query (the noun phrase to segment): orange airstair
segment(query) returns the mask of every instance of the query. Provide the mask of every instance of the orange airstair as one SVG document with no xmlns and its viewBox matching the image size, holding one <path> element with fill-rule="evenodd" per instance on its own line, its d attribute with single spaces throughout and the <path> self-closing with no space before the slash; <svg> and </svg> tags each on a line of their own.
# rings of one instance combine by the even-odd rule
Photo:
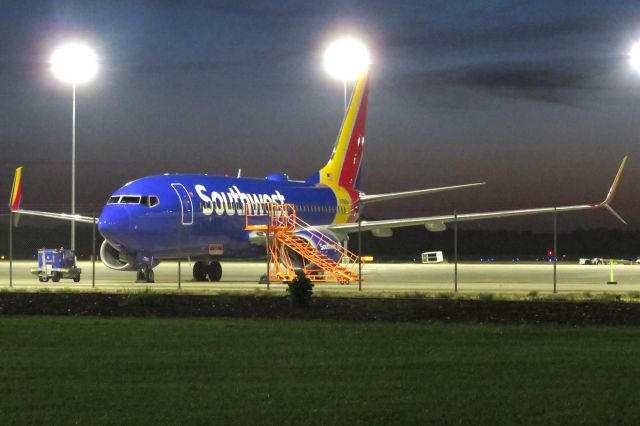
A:
<svg viewBox="0 0 640 426">
<path fill-rule="evenodd" d="M 265 236 L 265 241 L 271 261 L 271 266 L 269 270 L 269 280 L 274 281 L 291 281 L 296 275 L 296 271 L 301 269 L 310 280 L 316 282 L 334 281 L 345 284 L 357 279 L 358 256 L 348 251 L 338 242 L 328 237 L 295 215 L 296 211 L 294 204 L 264 203 L 245 204 L 245 230 L 262 231 Z M 325 250 L 335 250 L 339 255 L 339 262 L 333 259 L 316 248 L 321 246 Z M 292 252 L 296 253 L 302 260 L 302 265 L 293 263 Z M 308 238 L 296 235 L 297 231 Z M 311 239 L 313 243 L 306 238 Z"/>
</svg>

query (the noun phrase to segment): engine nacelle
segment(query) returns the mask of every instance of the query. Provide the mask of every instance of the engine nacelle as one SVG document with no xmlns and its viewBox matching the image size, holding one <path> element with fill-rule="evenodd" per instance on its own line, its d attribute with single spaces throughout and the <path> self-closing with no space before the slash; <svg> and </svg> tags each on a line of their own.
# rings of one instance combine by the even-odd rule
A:
<svg viewBox="0 0 640 426">
<path fill-rule="evenodd" d="M 100 254 L 103 264 L 112 269 L 117 270 L 126 271 L 137 270 L 137 263 L 134 258 L 129 256 L 126 254 L 119 251 L 105 240 L 102 244 L 100 250 Z"/>
<path fill-rule="evenodd" d="M 441 232 L 446 230 L 447 228 L 445 224 L 443 223 L 428 223 L 424 225 L 428 232 Z"/>
<path fill-rule="evenodd" d="M 371 232 L 373 236 L 380 238 L 388 238 L 393 236 L 393 230 L 389 228 L 378 228 L 376 229 L 372 229 Z"/>
</svg>

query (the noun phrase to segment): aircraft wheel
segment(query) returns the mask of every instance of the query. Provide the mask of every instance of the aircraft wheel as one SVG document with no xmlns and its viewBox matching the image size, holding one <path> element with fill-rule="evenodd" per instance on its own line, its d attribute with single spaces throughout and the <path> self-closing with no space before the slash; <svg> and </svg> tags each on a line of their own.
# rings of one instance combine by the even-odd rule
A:
<svg viewBox="0 0 640 426">
<path fill-rule="evenodd" d="M 207 265 L 202 261 L 197 261 L 194 263 L 193 270 L 193 277 L 194 281 L 207 281 Z"/>
<path fill-rule="evenodd" d="M 61 277 L 59 272 L 54 272 L 51 279 L 52 279 L 53 282 L 59 282 Z"/>
<path fill-rule="evenodd" d="M 268 279 L 266 274 L 262 274 L 259 280 L 259 284 L 267 284 L 268 280 Z"/>
<path fill-rule="evenodd" d="M 220 280 L 222 276 L 222 268 L 219 262 L 217 261 L 212 261 L 208 266 L 207 270 L 207 274 L 210 280 L 214 282 L 220 281 Z"/>
<path fill-rule="evenodd" d="M 80 275 L 75 276 L 73 277 L 73 281 L 77 283 L 78 282 L 80 281 Z"/>
<path fill-rule="evenodd" d="M 40 276 L 38 278 L 40 282 L 46 282 L 49 280 L 45 278 L 46 277 Z"/>
<path fill-rule="evenodd" d="M 154 281 L 154 273 L 152 269 L 151 269 L 146 265 L 142 267 L 137 271 L 136 280 L 137 283 L 153 283 Z"/>
</svg>

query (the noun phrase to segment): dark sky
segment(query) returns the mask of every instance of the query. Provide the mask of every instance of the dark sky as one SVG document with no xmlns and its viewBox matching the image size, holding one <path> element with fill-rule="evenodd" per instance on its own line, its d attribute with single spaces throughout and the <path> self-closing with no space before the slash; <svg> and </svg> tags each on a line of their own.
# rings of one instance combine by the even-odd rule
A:
<svg viewBox="0 0 640 426">
<path fill-rule="evenodd" d="M 336 35 L 351 34 L 362 38 L 373 50 L 363 190 L 372 193 L 485 181 L 486 187 L 376 206 L 372 214 L 391 217 L 439 214 L 455 208 L 464 212 L 594 202 L 603 198 L 624 154 L 631 155 L 615 205 L 634 230 L 640 227 L 640 204 L 636 200 L 640 171 L 640 76 L 629 69 L 625 52 L 640 34 L 640 5 L 637 1 L 494 1 L 325 1 L 321 2 L 269 1 L 63 1 L 1 0 L 0 11 L 0 192 L 8 198 L 14 167 L 25 165 L 24 207 L 68 211 L 70 186 L 71 89 L 55 80 L 46 63 L 55 45 L 72 37 L 93 44 L 102 62 L 97 79 L 78 90 L 77 135 L 79 211 L 88 213 L 99 208 L 111 192 L 135 177 L 166 172 L 236 173 L 240 166 L 244 175 L 261 177 L 274 172 L 286 172 L 293 178 L 303 179 L 326 163 L 342 117 L 342 86 L 323 72 L 322 50 Z M 562 227 L 592 226 L 618 227 L 617 221 L 604 212 L 582 212 L 561 217 Z M 551 223 L 548 218 L 494 221 L 490 226 L 529 229 Z"/>
</svg>

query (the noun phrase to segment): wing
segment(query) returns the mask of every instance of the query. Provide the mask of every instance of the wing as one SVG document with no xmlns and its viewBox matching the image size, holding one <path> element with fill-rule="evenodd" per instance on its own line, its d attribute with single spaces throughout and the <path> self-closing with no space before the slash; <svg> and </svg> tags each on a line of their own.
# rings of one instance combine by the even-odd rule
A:
<svg viewBox="0 0 640 426">
<path fill-rule="evenodd" d="M 91 217 L 79 215 L 78 214 L 74 215 L 63 213 L 58 213 L 39 211 L 28 210 L 20 209 L 12 210 L 12 213 L 22 215 L 26 215 L 43 217 L 69 221 L 73 220 L 77 222 L 93 224 L 91 223 L 97 223 L 98 219 Z"/>
<path fill-rule="evenodd" d="M 22 209 L 22 167 L 18 167 L 15 174 L 9 205 L 10 210 L 16 217 L 15 223 L 17 223 L 17 217 L 20 215 L 26 215 L 43 217 L 85 223 L 91 223 L 89 224 L 97 223 L 97 218 L 79 215 L 74 215 L 63 213 L 56 213 L 39 211 L 27 210 Z"/>
<path fill-rule="evenodd" d="M 417 196 L 446 191 L 466 188 L 485 184 L 485 181 L 480 183 L 475 183 L 444 187 L 398 192 L 382 194 L 374 194 L 370 195 L 364 194 L 360 194 L 360 202 L 364 204 L 401 198 Z"/>
<path fill-rule="evenodd" d="M 495 211 L 493 212 L 453 214 L 437 216 L 397 219 L 369 221 L 362 221 L 359 228 L 363 231 L 388 230 L 393 228 L 423 225 L 429 230 L 434 231 L 440 231 L 446 229 L 446 223 L 488 219 L 507 217 L 531 215 L 558 212 L 563 212 L 604 208 L 609 211 L 622 222 L 626 224 L 620 215 L 616 213 L 610 205 L 613 199 L 619 184 L 622 173 L 628 157 L 629 156 L 625 156 L 622 162 L 606 197 L 601 203 L 527 209 Z M 327 225 L 327 229 L 337 234 L 346 234 L 358 231 L 359 226 L 357 222 L 344 224 Z"/>
</svg>

